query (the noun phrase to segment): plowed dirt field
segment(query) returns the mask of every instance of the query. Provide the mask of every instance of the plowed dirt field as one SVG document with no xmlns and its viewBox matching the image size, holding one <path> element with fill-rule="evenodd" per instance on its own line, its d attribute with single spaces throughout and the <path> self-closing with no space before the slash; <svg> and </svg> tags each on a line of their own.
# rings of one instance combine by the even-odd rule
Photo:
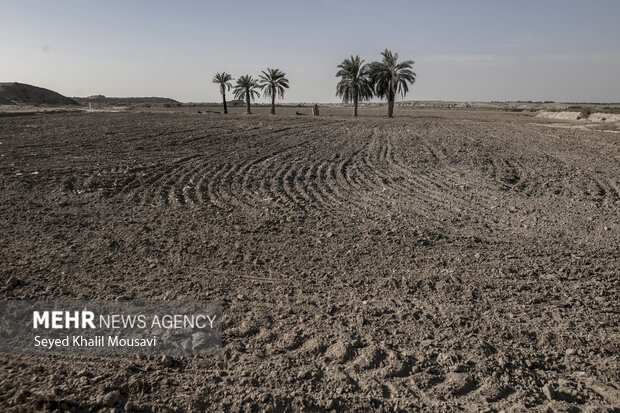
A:
<svg viewBox="0 0 620 413">
<path fill-rule="evenodd" d="M 215 299 L 224 302 L 223 349 L 219 355 L 207 357 L 0 357 L 0 403 L 2 410 L 137 411 L 339 411 L 486 410 L 619 408 L 620 143 L 618 134 L 532 125 L 546 121 L 528 116 L 495 112 L 396 109 L 398 118 L 383 119 L 383 109 L 354 120 L 337 110 L 321 109 L 321 117 L 297 116 L 289 109 L 274 117 L 261 113 L 251 116 L 188 113 L 115 113 L 61 114 L 0 118 L 0 266 L 2 299 Z"/>
</svg>

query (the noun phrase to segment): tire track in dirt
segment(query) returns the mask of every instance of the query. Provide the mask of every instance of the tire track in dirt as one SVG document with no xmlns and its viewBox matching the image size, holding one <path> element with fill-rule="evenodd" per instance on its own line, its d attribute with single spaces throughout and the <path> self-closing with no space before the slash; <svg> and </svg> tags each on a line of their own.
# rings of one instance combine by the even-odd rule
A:
<svg viewBox="0 0 620 413">
<path fill-rule="evenodd" d="M 229 163 L 216 172 L 213 176 L 201 178 L 201 188 L 207 188 L 206 193 L 203 189 L 201 199 L 207 199 L 216 206 L 224 208 L 225 206 L 238 205 L 255 209 L 260 208 L 264 199 L 263 194 L 267 194 L 271 198 L 277 198 L 273 189 L 276 185 L 267 183 L 268 179 L 276 178 L 283 174 L 287 173 L 287 167 L 289 159 L 295 152 L 309 145 L 312 140 L 303 140 L 297 144 L 276 150 L 267 154 L 247 159 L 241 158 L 233 163 Z M 282 165 L 270 176 L 269 171 L 273 172 L 273 168 L 278 164 Z M 291 128 L 282 128 L 276 132 L 285 132 Z"/>
<path fill-rule="evenodd" d="M 452 184 L 440 168 L 441 164 L 438 156 L 434 154 L 432 149 L 428 143 L 418 135 L 417 144 L 413 146 L 417 151 L 421 145 L 432 155 L 435 160 L 429 172 L 421 167 L 417 168 L 408 164 L 394 152 L 393 137 L 389 135 L 380 137 L 376 135 L 373 144 L 374 148 L 369 152 L 375 156 L 367 158 L 365 162 L 371 172 L 377 175 L 384 183 L 387 190 L 395 192 L 400 202 L 406 203 L 418 213 L 426 217 L 435 216 L 438 210 L 450 215 L 459 214 L 454 210 L 454 206 L 465 207 L 464 202 L 452 195 Z"/>
<path fill-rule="evenodd" d="M 390 138 L 382 136 L 376 130 L 369 146 L 369 150 L 364 162 L 371 174 L 376 176 L 380 179 L 381 192 L 391 200 L 397 199 L 406 206 L 409 211 L 421 216 L 428 217 L 432 212 L 432 207 L 422 199 L 418 197 L 417 188 L 404 176 L 397 169 L 394 164 L 390 164 L 388 153 L 390 144 L 386 143 Z"/>
<path fill-rule="evenodd" d="M 84 179 L 85 185 L 105 192 L 107 196 L 122 196 L 144 204 L 159 203 L 179 207 L 183 206 L 229 208 L 236 206 L 259 209 L 272 202 L 291 209 L 314 210 L 334 210 L 345 206 L 358 210 L 383 214 L 392 207 L 426 217 L 435 217 L 439 211 L 446 216 L 461 216 L 462 212 L 480 208 L 488 208 L 501 193 L 490 191 L 476 191 L 468 186 L 468 171 L 454 163 L 451 152 L 437 138 L 449 136 L 478 144 L 486 138 L 502 145 L 501 130 L 472 122 L 472 128 L 448 127 L 437 122 L 429 124 L 413 133 L 406 133 L 398 128 L 367 131 L 347 127 L 343 136 L 329 124 L 321 124 L 312 134 L 292 145 L 282 148 L 277 140 L 281 140 L 293 129 L 300 131 L 313 122 L 301 122 L 295 126 L 265 130 L 267 136 L 276 138 L 268 152 L 253 150 L 249 156 L 233 148 L 219 153 L 190 155 L 177 159 L 169 164 L 98 171 Z M 480 171 L 492 179 L 501 191 L 523 192 L 536 186 L 530 180 L 526 165 L 514 157 L 497 156 L 490 149 L 482 154 L 486 168 Z M 606 198 L 617 199 L 619 194 L 611 181 L 589 174 L 580 191 L 596 200 Z M 334 136 L 334 149 L 327 158 L 312 156 L 314 142 L 325 139 Z M 403 155 L 416 152 L 427 153 L 431 160 L 418 164 Z M 264 135 L 254 135 L 264 141 Z"/>
<path fill-rule="evenodd" d="M 474 182 L 486 176 L 489 180 L 488 184 L 483 186 L 484 190 L 481 191 L 471 187 L 460 199 L 469 199 L 469 209 L 476 211 L 481 209 L 488 210 L 497 206 L 497 199 L 505 196 L 506 191 L 521 192 L 526 185 L 528 174 L 525 166 L 514 158 L 503 157 L 496 154 L 497 151 L 491 150 L 490 145 L 494 144 L 497 136 L 484 129 L 486 125 L 469 124 L 468 120 L 467 127 L 460 127 L 456 125 L 451 127 L 441 124 L 437 125 L 438 137 L 452 137 L 457 145 L 466 142 L 474 145 L 478 161 L 468 166 L 464 165 L 462 170 L 450 165 L 449 169 L 453 176 L 461 176 L 460 183 L 458 179 L 452 178 L 457 187 L 465 188 L 467 180 Z M 452 159 L 445 150 L 441 153 L 446 156 L 441 160 L 451 164 L 459 163 L 459 159 Z M 482 128 L 476 130 L 476 126 Z M 470 166 L 475 167 L 470 170 Z M 472 179 L 467 179 L 469 175 Z"/>
<path fill-rule="evenodd" d="M 339 146 L 329 158 L 313 161 L 305 155 L 310 143 L 323 138 L 320 134 L 291 146 L 252 158 L 245 158 L 239 154 L 239 160 L 217 164 L 222 154 L 206 155 L 193 155 L 180 158 L 167 165 L 145 167 L 128 179 L 115 194 L 141 201 L 143 205 L 155 202 L 173 206 L 212 206 L 224 208 L 236 205 L 253 208 L 259 208 L 262 200 L 273 200 L 288 208 L 330 210 L 346 205 L 359 210 L 384 213 L 386 205 L 394 204 L 397 199 L 409 205 L 409 209 L 426 216 L 431 214 L 437 207 L 445 209 L 449 185 L 445 182 L 413 170 L 396 157 L 389 134 L 380 138 L 376 132 L 361 138 L 347 129 L 348 136 L 356 139 Z M 267 131 L 271 134 L 285 134 L 291 127 Z M 329 125 L 322 130 L 330 133 Z"/>
<path fill-rule="evenodd" d="M 446 204 L 459 206 L 464 209 L 467 205 L 457 197 L 451 195 L 453 184 L 447 176 L 446 171 L 447 168 L 441 162 L 437 164 L 437 167 L 426 173 L 412 168 L 407 165 L 401 160 L 396 158 L 393 147 L 388 140 L 386 156 L 389 165 L 403 175 L 405 175 L 411 184 L 413 190 L 420 194 L 421 198 L 429 203 L 435 203 L 440 207 Z M 424 142 L 429 146 L 428 142 Z"/>
<path fill-rule="evenodd" d="M 186 156 L 168 163 L 164 161 L 144 167 L 137 168 L 130 173 L 122 170 L 97 170 L 85 177 L 72 180 L 72 185 L 84 191 L 105 191 L 107 197 L 121 196 L 144 205 L 162 203 L 171 206 L 199 205 L 225 207 L 229 204 L 238 202 L 236 195 L 247 195 L 238 190 L 239 186 L 247 188 L 245 181 L 239 184 L 238 177 L 248 171 L 252 166 L 278 154 L 281 150 L 263 157 L 225 166 L 219 165 L 226 170 L 219 170 L 212 165 L 218 163 L 221 156 L 235 151 L 233 147 L 228 150 L 209 155 L 198 154 Z M 292 126 L 265 131 L 266 137 L 277 136 L 293 129 L 302 129 L 312 122 L 304 121 Z M 182 136 L 198 129 L 185 129 L 169 132 L 167 136 Z M 183 143 L 204 141 L 208 136 L 203 134 L 199 137 L 189 137 Z M 163 132 L 149 134 L 150 139 L 163 136 Z M 260 129 L 260 125 L 250 129 Z M 222 181 L 212 183 L 213 179 Z"/>
</svg>

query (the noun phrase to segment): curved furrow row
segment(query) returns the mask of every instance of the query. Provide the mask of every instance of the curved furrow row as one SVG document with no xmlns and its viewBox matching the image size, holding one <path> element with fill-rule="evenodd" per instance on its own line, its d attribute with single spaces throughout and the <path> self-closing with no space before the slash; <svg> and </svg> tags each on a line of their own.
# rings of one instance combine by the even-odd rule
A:
<svg viewBox="0 0 620 413">
<path fill-rule="evenodd" d="M 522 192 L 530 185 L 535 185 L 529 178 L 531 174 L 528 171 L 528 167 L 513 157 L 503 157 L 495 155 L 490 160 L 491 171 L 490 169 L 490 175 L 499 185 L 503 190 L 512 190 Z M 481 125 L 476 128 L 470 129 L 470 134 L 466 135 L 460 135 L 472 142 L 478 143 L 481 138 L 493 143 L 494 145 L 505 146 L 510 145 L 511 141 L 501 136 L 506 132 L 490 125 Z"/>
<path fill-rule="evenodd" d="M 313 163 L 307 163 L 302 165 L 301 165 L 294 182 L 294 188 L 297 193 L 303 198 L 305 202 L 308 207 L 318 207 L 320 204 L 313 192 L 309 190 L 313 183 L 310 175 L 310 171 L 313 167 Z"/>
<path fill-rule="evenodd" d="M 219 187 L 217 184 L 221 178 L 231 167 L 230 163 L 226 163 L 219 167 L 208 182 L 206 186 L 206 195 L 202 198 L 208 199 L 212 205 L 217 207 L 224 208 L 225 204 L 222 200 L 219 194 Z"/>
<path fill-rule="evenodd" d="M 294 194 L 291 192 L 290 187 L 286 185 L 287 176 L 291 168 L 290 163 L 293 161 L 290 160 L 283 162 L 281 166 L 277 168 L 275 172 L 271 177 L 269 181 L 268 192 L 271 198 L 285 204 L 286 206 L 295 207 L 296 202 Z"/>
<path fill-rule="evenodd" d="M 206 185 L 208 181 L 216 171 L 217 167 L 211 165 L 210 159 L 202 159 L 189 173 L 184 176 L 177 187 L 177 192 L 179 200 L 182 197 L 184 201 L 179 204 L 183 204 L 199 206 L 205 205 L 210 206 L 211 204 L 207 195 Z"/>
<path fill-rule="evenodd" d="M 166 180 L 157 188 L 158 190 L 160 200 L 165 203 L 173 203 L 175 185 L 179 179 L 183 176 L 183 167 L 175 168 L 173 173 L 168 175 Z"/>
<path fill-rule="evenodd" d="M 250 160 L 243 162 L 227 163 L 219 168 L 216 167 L 217 171 L 211 175 L 202 182 L 199 189 L 201 193 L 200 198 L 208 200 L 210 204 L 220 208 L 229 208 L 236 205 L 244 207 L 248 206 L 254 208 L 255 204 L 251 201 L 256 197 L 245 191 L 243 187 L 244 177 L 259 160 Z"/>
<path fill-rule="evenodd" d="M 314 201 L 318 208 L 322 209 L 333 210 L 336 206 L 336 202 L 333 194 L 328 191 L 324 180 L 325 176 L 324 172 L 326 168 L 326 163 L 323 161 L 312 162 L 311 166 L 308 170 L 305 177 L 307 184 L 304 189 Z"/>
<path fill-rule="evenodd" d="M 287 195 L 289 199 L 291 199 L 295 207 L 305 207 L 305 201 L 295 187 L 295 183 L 298 171 L 299 165 L 299 159 L 295 157 L 291 162 L 286 164 L 287 166 L 286 171 L 281 175 L 282 179 L 278 182 L 281 184 L 281 188 Z"/>
<path fill-rule="evenodd" d="M 131 197 L 135 194 L 136 190 L 142 187 L 145 180 L 152 176 L 152 174 L 148 172 L 141 172 L 134 179 L 122 186 L 118 193 L 119 196 Z"/>
<path fill-rule="evenodd" d="M 341 200 L 339 196 L 334 191 L 331 185 L 328 184 L 328 176 L 330 172 L 330 168 L 331 162 L 323 160 L 325 161 L 318 162 L 316 166 L 316 173 L 317 177 L 315 185 L 316 191 L 319 195 L 316 199 L 322 199 L 325 201 L 324 206 L 335 209 L 339 207 Z"/>
<path fill-rule="evenodd" d="M 197 155 L 193 155 L 176 160 L 170 164 L 162 166 L 154 165 L 148 168 L 148 173 L 144 173 L 135 181 L 129 185 L 125 186 L 118 194 L 144 204 L 152 202 L 158 192 L 162 196 L 161 187 L 165 185 L 170 185 L 170 179 L 178 174 L 185 167 L 186 163 L 198 157 Z"/>
<path fill-rule="evenodd" d="M 157 197 L 158 188 L 165 183 L 167 178 L 177 169 L 171 166 L 167 166 L 162 170 L 148 177 L 141 186 L 141 187 L 131 192 L 130 196 L 131 196 L 135 199 L 140 200 L 142 205 L 151 204 Z"/>
<path fill-rule="evenodd" d="M 506 190 L 511 190 L 520 182 L 521 176 L 518 169 L 514 167 L 514 163 L 505 158 L 497 157 L 493 157 L 491 160 L 491 170 L 492 176 L 500 186 L 502 188 Z"/>
<path fill-rule="evenodd" d="M 181 176 L 171 189 L 167 201 L 172 204 L 178 205 L 193 204 L 197 202 L 192 188 L 197 177 L 204 168 L 204 164 L 202 160 L 200 162 Z"/>
<path fill-rule="evenodd" d="M 368 160 L 368 156 L 372 151 L 370 148 L 372 143 L 370 139 L 369 141 L 362 150 L 356 152 L 353 160 L 352 167 L 347 170 L 347 178 L 356 189 L 362 193 L 369 194 L 381 197 L 381 195 L 387 191 L 386 184 L 389 178 L 387 175 L 382 176 L 379 170 L 372 167 Z M 398 178 L 394 179 L 391 180 L 395 182 L 399 179 Z"/>
<path fill-rule="evenodd" d="M 256 196 L 256 192 L 254 186 L 254 178 L 258 175 L 261 170 L 261 165 L 276 159 L 282 154 L 287 152 L 296 147 L 294 145 L 293 147 L 285 148 L 257 158 L 250 159 L 242 163 L 241 167 L 237 169 L 228 186 L 228 190 L 233 194 L 236 194 L 237 201 L 241 202 L 249 206 L 253 206 Z"/>
<path fill-rule="evenodd" d="M 375 191 L 382 193 L 386 191 L 387 189 L 385 185 L 385 177 L 381 175 L 374 165 L 369 161 L 369 152 L 370 142 L 366 148 L 359 160 L 358 167 L 357 171 L 361 179 L 370 187 L 375 188 Z"/>
<path fill-rule="evenodd" d="M 285 204 L 298 203 L 291 189 L 296 177 L 290 175 L 297 173 L 290 164 L 296 162 L 302 149 L 321 137 L 319 136 L 281 149 L 263 156 L 249 160 L 237 172 L 229 187 L 231 194 L 248 206 L 256 208 L 256 201 L 261 202 L 278 199 L 283 200 Z"/>
<path fill-rule="evenodd" d="M 211 166 L 202 173 L 196 183 L 195 190 L 195 195 L 198 204 L 208 206 L 212 206 L 211 198 L 209 197 L 208 190 L 209 178 L 217 172 L 217 166 Z"/>
<path fill-rule="evenodd" d="M 363 187 L 355 176 L 359 172 L 355 166 L 357 155 L 362 151 L 358 151 L 351 157 L 334 156 L 328 160 L 313 163 L 308 169 L 304 167 L 306 182 L 299 182 L 298 187 L 303 189 L 308 195 L 312 201 L 312 205 L 320 209 L 332 209 L 344 205 L 360 210 L 378 210 L 383 203 L 378 203 L 371 187 Z"/>
<path fill-rule="evenodd" d="M 388 139 L 386 157 L 389 166 L 406 176 L 413 190 L 418 192 L 421 196 L 427 198 L 430 203 L 436 203 L 439 208 L 445 207 L 446 204 L 450 206 L 449 210 L 452 210 L 452 206 L 456 206 L 462 208 L 468 207 L 467 203 L 452 195 L 453 187 L 453 183 L 449 181 L 444 174 L 439 172 L 444 169 L 434 168 L 434 179 L 432 179 L 421 172 L 416 171 L 404 165 L 402 161 L 398 161 L 395 156 L 391 144 Z"/>
<path fill-rule="evenodd" d="M 338 199 L 339 203 L 350 204 L 354 202 L 351 196 L 350 197 L 351 192 L 346 181 L 340 172 L 347 161 L 340 158 L 340 156 L 328 164 L 326 179 L 325 183 L 332 191 Z"/>
<path fill-rule="evenodd" d="M 336 189 L 336 193 L 340 196 L 342 201 L 347 203 L 353 207 L 360 210 L 378 212 L 384 213 L 386 211 L 382 208 L 386 205 L 386 199 L 379 203 L 376 194 L 376 190 L 367 186 L 360 185 L 353 177 L 359 170 L 355 167 L 357 156 L 363 151 L 359 150 L 354 152 L 349 156 L 340 159 L 331 170 L 330 176 L 334 180 L 333 185 Z"/>
<path fill-rule="evenodd" d="M 363 192 L 368 189 L 355 180 L 353 176 L 356 172 L 357 168 L 355 166 L 357 162 L 357 156 L 363 151 L 357 150 L 347 157 L 340 162 L 338 171 L 339 175 L 347 187 L 351 190 L 359 192 Z"/>
<path fill-rule="evenodd" d="M 195 189 L 196 187 L 196 180 L 192 176 L 183 188 L 182 193 L 184 199 L 186 204 L 191 205 L 195 205 L 199 204 L 197 194 Z"/>
<path fill-rule="evenodd" d="M 365 159 L 365 163 L 368 167 L 369 171 L 380 178 L 382 191 L 390 200 L 398 196 L 400 203 L 404 202 L 409 209 L 421 216 L 430 217 L 433 213 L 443 202 L 431 201 L 425 197 L 421 188 L 415 185 L 394 166 L 389 163 L 388 144 L 383 144 L 375 137 L 369 148 L 368 156 Z"/>
<path fill-rule="evenodd" d="M 386 152 L 383 147 L 375 137 L 369 142 L 356 163 L 355 173 L 357 177 L 358 182 L 366 186 L 365 190 L 376 198 L 381 206 L 385 201 L 390 202 L 396 197 L 404 197 L 407 202 L 412 189 L 408 184 L 403 176 L 391 173 L 388 163 L 385 162 L 386 156 Z M 383 163 L 380 159 L 384 159 Z"/>
<path fill-rule="evenodd" d="M 607 198 L 612 201 L 616 201 L 620 198 L 616 187 L 612 182 L 594 174 L 585 174 L 584 177 L 589 181 L 583 183 L 584 188 L 584 194 L 595 201 L 599 201 Z"/>
<path fill-rule="evenodd" d="M 406 194 L 411 204 L 421 210 L 427 215 L 431 215 L 439 209 L 452 214 L 455 205 L 461 208 L 467 206 L 461 200 L 451 195 L 451 187 L 443 180 L 432 180 L 424 176 L 424 174 L 404 165 L 402 161 L 398 161 L 394 155 L 392 146 L 388 138 L 386 144 L 380 149 L 378 159 L 383 161 L 388 171 L 384 175 L 387 182 L 390 182 L 390 189 Z M 399 183 L 395 182 L 395 178 L 401 178 Z M 370 165 L 375 165 L 371 161 Z"/>
<path fill-rule="evenodd" d="M 620 188 L 618 187 L 618 183 L 612 179 L 607 179 L 599 178 L 609 187 L 610 191 L 609 192 L 612 198 L 617 202 L 620 198 Z"/>
<path fill-rule="evenodd" d="M 386 156 L 389 164 L 409 176 L 413 179 L 418 178 L 423 180 L 426 179 L 429 187 L 447 191 L 451 191 L 457 183 L 450 176 L 450 174 L 455 173 L 455 169 L 444 162 L 445 158 L 439 158 L 435 157 L 438 161 L 437 167 L 430 170 L 435 171 L 439 170 L 446 173 L 446 175 L 438 176 L 433 180 L 428 179 L 424 174 L 418 170 L 412 168 L 396 154 L 390 140 L 388 140 Z M 425 149 L 432 153 L 434 152 L 429 142 L 426 141 Z"/>
<path fill-rule="evenodd" d="M 290 205 L 294 203 L 289 193 L 288 195 L 284 189 L 284 175 L 288 174 L 290 167 L 290 163 L 294 161 L 295 149 L 306 144 L 307 141 L 301 144 L 288 147 L 266 156 L 261 157 L 252 162 L 252 168 L 248 168 L 240 181 L 241 188 L 246 196 L 251 196 L 254 201 L 258 200 L 262 202 L 269 201 L 274 201 Z"/>
</svg>

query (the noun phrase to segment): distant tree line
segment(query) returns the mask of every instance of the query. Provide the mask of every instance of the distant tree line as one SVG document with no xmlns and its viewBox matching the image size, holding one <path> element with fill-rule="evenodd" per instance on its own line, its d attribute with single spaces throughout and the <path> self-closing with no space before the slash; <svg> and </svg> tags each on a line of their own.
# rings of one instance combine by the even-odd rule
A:
<svg viewBox="0 0 620 413">
<path fill-rule="evenodd" d="M 388 117 L 393 117 L 394 106 L 396 95 L 401 94 L 404 98 L 409 90 L 409 86 L 415 82 L 416 74 L 412 71 L 413 60 L 398 62 L 399 55 L 386 49 L 381 54 L 382 60 L 367 64 L 357 55 L 343 60 L 336 75 L 340 79 L 336 87 L 336 95 L 342 98 L 344 103 L 352 103 L 354 108 L 353 116 L 358 116 L 358 103 L 376 97 L 387 100 L 388 106 Z M 261 95 L 271 99 L 271 114 L 275 116 L 275 104 L 276 98 L 282 99 L 289 84 L 286 74 L 279 69 L 268 68 L 256 79 L 247 74 L 239 77 L 234 85 L 232 76 L 225 72 L 217 73 L 211 81 L 219 86 L 222 97 L 224 113 L 228 113 L 226 97 L 226 92 L 233 89 L 233 94 L 236 99 L 246 102 L 246 114 L 251 114 L 251 102 Z"/>
</svg>

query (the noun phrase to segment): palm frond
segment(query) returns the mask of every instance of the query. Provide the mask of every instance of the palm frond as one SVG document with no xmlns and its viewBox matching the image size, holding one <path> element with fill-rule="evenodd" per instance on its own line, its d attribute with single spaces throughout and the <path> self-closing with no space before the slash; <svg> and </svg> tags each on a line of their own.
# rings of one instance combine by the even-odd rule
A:
<svg viewBox="0 0 620 413">
<path fill-rule="evenodd" d="M 261 94 L 256 90 L 259 86 L 258 82 L 249 75 L 243 75 L 238 78 L 234 88 L 233 93 L 236 99 L 245 100 L 249 97 L 252 101 Z"/>
<path fill-rule="evenodd" d="M 230 82 L 233 80 L 232 76 L 229 74 L 225 72 L 220 72 L 222 73 L 218 73 L 213 77 L 212 82 L 220 85 L 220 89 L 223 90 L 230 90 L 232 86 Z"/>
<path fill-rule="evenodd" d="M 372 83 L 369 74 L 369 68 L 358 55 L 344 59 L 342 63 L 337 66 L 340 70 L 336 74 L 340 79 L 336 87 L 336 95 L 342 98 L 344 103 L 349 103 L 356 100 L 361 101 L 372 98 L 373 93 L 372 88 Z"/>
<path fill-rule="evenodd" d="M 413 60 L 408 60 L 398 63 L 398 53 L 394 53 L 386 49 L 381 54 L 383 58 L 380 62 L 374 62 L 369 65 L 369 75 L 372 80 L 375 94 L 381 98 L 387 98 L 389 102 L 394 100 L 396 94 L 400 94 L 404 97 L 409 92 L 409 85 L 415 83 L 416 75 L 412 70 Z"/>
<path fill-rule="evenodd" d="M 263 97 L 271 97 L 275 96 L 283 99 L 285 93 L 285 89 L 289 88 L 289 83 L 285 73 L 278 69 L 269 68 L 261 73 L 259 76 L 259 86 L 263 92 Z"/>
</svg>

